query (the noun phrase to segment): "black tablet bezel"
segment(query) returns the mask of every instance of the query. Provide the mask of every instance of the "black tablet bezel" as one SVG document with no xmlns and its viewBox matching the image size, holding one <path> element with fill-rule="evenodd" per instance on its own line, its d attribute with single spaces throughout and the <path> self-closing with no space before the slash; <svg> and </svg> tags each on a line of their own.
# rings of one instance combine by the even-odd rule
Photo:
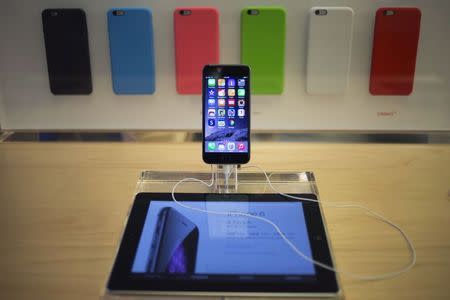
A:
<svg viewBox="0 0 450 300">
<path fill-rule="evenodd" d="M 144 223 L 151 201 L 168 201 L 172 199 L 170 193 L 141 193 L 136 195 L 110 277 L 106 287 L 110 292 L 119 291 L 142 292 L 209 292 L 234 293 L 338 293 L 338 286 L 335 272 L 324 269 L 315 265 L 316 276 L 317 280 L 313 281 L 283 280 L 274 281 L 275 276 L 266 276 L 256 275 L 254 280 L 238 278 L 237 274 L 233 280 L 230 275 L 209 275 L 207 279 L 199 275 L 193 278 L 189 275 L 166 275 L 147 277 L 143 275 L 135 275 L 130 272 L 142 231 Z M 308 230 L 308 234 L 314 259 L 328 265 L 333 265 L 321 213 L 320 206 L 316 203 L 291 199 L 278 194 L 196 194 L 176 193 L 177 201 L 206 201 L 230 201 L 271 202 L 275 201 L 292 202 L 303 202 L 304 214 Z M 314 194 L 299 194 L 296 196 L 317 199 Z"/>
</svg>

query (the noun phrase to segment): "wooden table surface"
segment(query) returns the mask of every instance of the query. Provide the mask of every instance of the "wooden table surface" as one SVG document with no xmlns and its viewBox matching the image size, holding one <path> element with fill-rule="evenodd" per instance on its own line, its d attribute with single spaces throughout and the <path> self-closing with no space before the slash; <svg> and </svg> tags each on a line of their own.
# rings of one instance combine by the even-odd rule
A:
<svg viewBox="0 0 450 300">
<path fill-rule="evenodd" d="M 132 200 L 137 178 L 141 170 L 186 170 L 207 171 L 209 167 L 201 162 L 200 143 L 0 143 L 0 299 L 97 299 L 109 272 L 125 216 Z M 273 171 L 292 171 L 309 170 L 315 172 L 322 200 L 333 201 L 359 201 L 384 214 L 405 229 L 417 248 L 418 262 L 413 270 L 396 278 L 384 281 L 364 282 L 341 276 L 346 299 L 450 299 L 450 145 L 368 144 L 254 143 L 251 163 Z M 407 248 L 397 233 L 387 226 L 355 210 L 325 208 L 325 215 L 338 268 L 349 271 L 368 274 L 395 270 L 408 262 Z"/>
</svg>

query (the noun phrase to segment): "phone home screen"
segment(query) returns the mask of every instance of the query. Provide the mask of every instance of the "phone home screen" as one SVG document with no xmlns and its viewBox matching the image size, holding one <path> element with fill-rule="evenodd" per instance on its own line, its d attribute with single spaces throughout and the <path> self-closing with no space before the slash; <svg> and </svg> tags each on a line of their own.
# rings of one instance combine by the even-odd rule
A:
<svg viewBox="0 0 450 300">
<path fill-rule="evenodd" d="M 247 76 L 238 77 L 221 75 L 215 76 L 205 76 L 204 92 L 206 96 L 204 97 L 205 105 L 204 129 L 205 152 L 224 153 L 248 153 L 249 117 L 249 104 L 248 102 L 249 84 Z"/>
</svg>

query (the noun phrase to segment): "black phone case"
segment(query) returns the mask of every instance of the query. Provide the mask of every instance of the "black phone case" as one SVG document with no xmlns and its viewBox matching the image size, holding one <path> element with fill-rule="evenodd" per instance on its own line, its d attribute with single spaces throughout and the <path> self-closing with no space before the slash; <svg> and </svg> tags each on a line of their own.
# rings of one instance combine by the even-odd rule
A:
<svg viewBox="0 0 450 300">
<path fill-rule="evenodd" d="M 42 13 L 42 17 L 46 54 L 49 79 L 51 92 L 56 95 L 71 95 L 90 94 L 92 91 L 92 81 L 89 50 L 88 39 L 88 33 L 85 14 L 83 10 L 79 9 L 45 9 Z"/>
</svg>

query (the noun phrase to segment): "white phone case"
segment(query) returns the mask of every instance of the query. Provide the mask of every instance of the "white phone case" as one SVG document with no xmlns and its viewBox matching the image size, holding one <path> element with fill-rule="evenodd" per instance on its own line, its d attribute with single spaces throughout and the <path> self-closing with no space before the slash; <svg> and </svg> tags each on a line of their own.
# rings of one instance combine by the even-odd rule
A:
<svg viewBox="0 0 450 300">
<path fill-rule="evenodd" d="M 353 22 L 354 11 L 348 7 L 312 7 L 309 12 L 309 24 L 306 72 L 306 89 L 308 94 L 315 95 L 340 95 L 345 94 L 348 86 L 348 80 L 350 65 L 352 40 Z"/>
</svg>

